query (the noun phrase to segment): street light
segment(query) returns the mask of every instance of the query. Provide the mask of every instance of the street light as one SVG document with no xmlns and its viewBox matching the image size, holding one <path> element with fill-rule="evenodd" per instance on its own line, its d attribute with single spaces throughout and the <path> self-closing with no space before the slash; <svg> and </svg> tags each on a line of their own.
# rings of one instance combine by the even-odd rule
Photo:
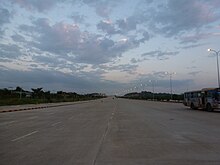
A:
<svg viewBox="0 0 220 165">
<path fill-rule="evenodd" d="M 173 96 L 172 85 L 172 75 L 175 75 L 177 73 L 175 72 L 166 72 L 164 73 L 170 76 L 170 92 L 171 96 L 170 99 L 172 100 L 173 99 L 172 94 Z"/>
<path fill-rule="evenodd" d="M 218 86 L 220 89 L 220 81 L 219 72 L 219 68 L 218 55 L 220 52 L 220 51 L 217 51 L 209 48 L 208 51 L 211 52 L 211 51 L 215 53 L 216 53 L 217 61 L 217 67 L 218 81 Z"/>
<path fill-rule="evenodd" d="M 154 80 L 149 80 L 150 83 L 152 83 L 153 93 L 153 100 L 154 102 L 154 98 L 155 88 L 155 83 L 158 81 Z"/>
<path fill-rule="evenodd" d="M 12 96 L 12 93 L 13 87 L 8 87 L 9 91 L 10 90 Z"/>
</svg>

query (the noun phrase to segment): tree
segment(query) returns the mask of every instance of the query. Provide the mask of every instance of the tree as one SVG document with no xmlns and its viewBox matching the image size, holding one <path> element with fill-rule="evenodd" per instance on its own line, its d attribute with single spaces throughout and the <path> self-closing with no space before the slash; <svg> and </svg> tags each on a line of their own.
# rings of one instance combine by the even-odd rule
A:
<svg viewBox="0 0 220 165">
<path fill-rule="evenodd" d="M 21 87 L 17 86 L 15 90 L 16 91 L 20 92 L 23 91 L 24 91 Z"/>
<path fill-rule="evenodd" d="M 33 97 L 41 98 L 42 97 L 44 93 L 42 89 L 44 88 L 35 88 L 37 89 L 32 88 L 33 93 Z"/>
<path fill-rule="evenodd" d="M 49 103 L 50 101 L 51 103 L 51 95 L 50 91 L 45 91 L 47 92 L 44 92 L 45 97 Z"/>
</svg>

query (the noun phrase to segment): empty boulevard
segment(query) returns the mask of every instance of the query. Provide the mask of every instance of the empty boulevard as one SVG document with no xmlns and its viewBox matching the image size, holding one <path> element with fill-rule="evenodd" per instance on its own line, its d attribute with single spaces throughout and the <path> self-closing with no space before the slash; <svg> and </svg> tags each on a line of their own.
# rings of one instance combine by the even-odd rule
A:
<svg viewBox="0 0 220 165">
<path fill-rule="evenodd" d="M 125 165 L 166 164 L 170 165 L 175 164 L 220 164 L 220 113 L 216 112 L 211 112 L 190 110 L 179 103 L 166 103 L 134 100 L 118 99 L 109 97 L 105 99 L 58 107 L 6 113 L 0 113 L 0 165 L 15 165 L 19 164 L 26 165 L 32 164 L 33 165 L 95 165 Z"/>
</svg>

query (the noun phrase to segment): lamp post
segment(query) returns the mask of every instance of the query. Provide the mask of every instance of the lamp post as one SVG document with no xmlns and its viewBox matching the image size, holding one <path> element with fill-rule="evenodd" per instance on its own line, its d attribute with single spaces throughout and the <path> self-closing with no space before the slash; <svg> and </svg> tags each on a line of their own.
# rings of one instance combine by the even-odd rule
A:
<svg viewBox="0 0 220 165">
<path fill-rule="evenodd" d="M 220 81 L 219 72 L 219 68 L 218 55 L 220 53 L 220 49 L 219 51 L 214 50 L 209 48 L 208 51 L 211 52 L 211 51 L 215 53 L 217 58 L 217 67 L 218 81 L 218 86 L 220 89 Z"/>
<path fill-rule="evenodd" d="M 12 93 L 13 87 L 8 87 L 10 91 L 10 92 L 12 96 Z"/>
<path fill-rule="evenodd" d="M 153 95 L 153 100 L 154 102 L 154 98 L 155 88 L 155 83 L 158 81 L 154 80 L 149 80 L 150 83 L 152 83 L 152 87 L 153 91 L 152 89 Z"/>
<path fill-rule="evenodd" d="M 170 94 L 171 94 L 170 98 L 172 101 L 173 97 L 172 94 L 173 96 L 172 83 L 172 75 L 175 75 L 177 73 L 175 72 L 166 72 L 164 73 L 170 76 Z"/>
</svg>

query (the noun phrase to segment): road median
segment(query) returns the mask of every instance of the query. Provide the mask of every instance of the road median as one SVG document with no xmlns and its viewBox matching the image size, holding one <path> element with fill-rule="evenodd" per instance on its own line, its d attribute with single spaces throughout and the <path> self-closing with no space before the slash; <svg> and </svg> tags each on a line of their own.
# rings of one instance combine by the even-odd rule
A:
<svg viewBox="0 0 220 165">
<path fill-rule="evenodd" d="M 84 103 L 89 101 L 78 101 L 76 102 L 66 102 L 54 103 L 50 103 L 36 104 L 32 104 L 20 105 L 4 106 L 0 106 L 0 113 L 12 112 L 19 111 L 31 110 L 42 109 L 54 107 L 65 106 L 75 104 Z"/>
</svg>

